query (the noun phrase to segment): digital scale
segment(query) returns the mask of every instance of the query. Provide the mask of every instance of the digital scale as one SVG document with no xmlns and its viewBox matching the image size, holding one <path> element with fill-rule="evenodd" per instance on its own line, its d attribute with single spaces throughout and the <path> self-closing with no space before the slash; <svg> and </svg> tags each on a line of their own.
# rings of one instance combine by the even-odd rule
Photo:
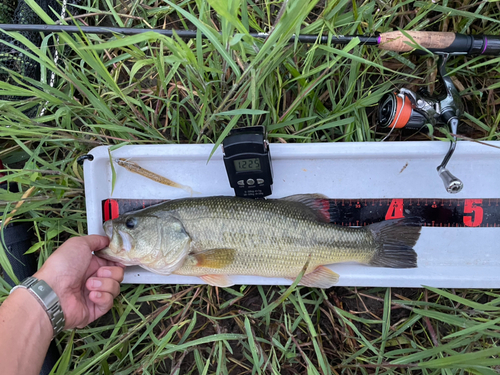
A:
<svg viewBox="0 0 500 375">
<path fill-rule="evenodd" d="M 223 142 L 223 158 L 230 185 L 234 190 L 236 196 L 248 198 L 264 198 L 272 193 L 273 176 L 272 171 L 272 166 L 269 145 L 266 138 L 265 129 L 263 126 L 257 126 L 232 130 Z"/>
<path fill-rule="evenodd" d="M 112 152 L 113 159 L 126 158 L 142 167 L 202 193 L 194 196 L 234 195 L 261 198 L 265 195 L 263 183 L 256 181 L 261 178 L 272 187 L 271 199 L 295 194 L 318 193 L 327 196 L 318 203 L 327 206 L 331 223 L 347 226 L 360 226 L 383 220 L 404 217 L 418 217 L 422 219 L 422 233 L 414 249 L 418 255 L 418 269 L 397 269 L 373 267 L 352 263 L 335 264 L 327 266 L 340 275 L 339 286 L 374 286 L 419 287 L 423 285 L 438 287 L 473 288 L 495 288 L 500 286 L 500 252 L 498 242 L 500 231 L 500 174 L 497 167 L 500 159 L 500 142 L 487 142 L 492 147 L 472 142 L 461 142 L 450 163 L 455 174 L 459 175 L 464 184 L 463 190 L 453 196 L 446 192 L 434 171 L 450 145 L 446 142 L 394 142 L 283 144 L 271 144 L 273 169 L 268 171 L 261 168 L 265 163 L 265 139 L 256 131 L 253 146 L 248 149 L 234 142 L 218 148 L 207 164 L 213 145 L 168 145 L 124 146 Z M 116 181 L 114 191 L 111 195 L 111 169 L 107 147 L 102 146 L 91 150 L 93 160 L 84 162 L 85 183 L 89 234 L 104 234 L 102 222 L 125 212 L 138 209 L 167 200 L 187 197 L 188 193 L 183 190 L 160 184 L 115 165 Z M 139 267 L 127 267 L 124 283 L 203 284 L 200 278 L 174 275 L 166 276 L 154 274 Z M 250 276 L 230 276 L 236 284 L 281 285 L 291 284 L 287 279 Z M 229 182 L 226 168 L 229 162 L 234 167 L 232 176 L 229 168 Z M 260 173 L 261 177 L 253 178 L 251 173 Z"/>
</svg>

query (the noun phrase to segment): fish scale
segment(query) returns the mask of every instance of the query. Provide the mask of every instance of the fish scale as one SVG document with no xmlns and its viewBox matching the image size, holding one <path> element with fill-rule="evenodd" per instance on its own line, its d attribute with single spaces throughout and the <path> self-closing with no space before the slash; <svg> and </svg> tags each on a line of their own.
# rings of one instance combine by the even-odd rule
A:
<svg viewBox="0 0 500 375">
<path fill-rule="evenodd" d="M 189 198 L 169 201 L 146 209 L 126 214 L 108 224 L 106 233 L 110 233 L 109 226 L 113 226 L 110 251 L 99 252 L 117 261 L 116 253 L 135 259 L 147 258 L 149 263 L 142 265 L 151 271 L 161 273 L 166 269 L 171 273 L 201 277 L 214 285 L 226 286 L 229 282 L 215 276 L 242 275 L 295 278 L 309 260 L 309 265 L 303 280 L 304 285 L 327 287 L 337 281 L 338 275 L 321 267 L 328 264 L 350 261 L 381 266 L 398 267 L 416 267 L 416 255 L 412 248 L 419 236 L 420 227 L 408 226 L 406 221 L 383 222 L 360 228 L 347 228 L 326 222 L 328 217 L 317 204 L 318 195 L 297 195 L 281 199 L 255 200 L 232 197 Z M 179 267 L 165 268 L 165 257 L 157 261 L 163 265 L 155 270 L 155 263 L 151 261 L 151 253 L 171 257 L 172 253 L 164 253 L 167 246 L 179 256 Z M 183 252 L 179 245 L 175 251 L 175 238 L 185 246 L 185 238 L 189 238 L 189 249 Z M 122 252 L 123 243 L 132 244 L 130 249 Z M 129 229 L 126 223 L 131 220 L 138 225 Z M 156 248 L 156 243 L 161 243 L 160 249 Z"/>
</svg>

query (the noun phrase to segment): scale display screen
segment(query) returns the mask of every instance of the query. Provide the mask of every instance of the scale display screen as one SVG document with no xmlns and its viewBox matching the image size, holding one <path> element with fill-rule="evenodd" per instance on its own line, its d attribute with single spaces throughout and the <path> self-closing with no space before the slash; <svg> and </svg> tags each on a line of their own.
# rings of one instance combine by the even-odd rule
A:
<svg viewBox="0 0 500 375">
<path fill-rule="evenodd" d="M 261 167 L 259 158 L 251 158 L 249 159 L 244 159 L 234 160 L 234 164 L 236 172 L 255 171 L 260 171 Z"/>
</svg>

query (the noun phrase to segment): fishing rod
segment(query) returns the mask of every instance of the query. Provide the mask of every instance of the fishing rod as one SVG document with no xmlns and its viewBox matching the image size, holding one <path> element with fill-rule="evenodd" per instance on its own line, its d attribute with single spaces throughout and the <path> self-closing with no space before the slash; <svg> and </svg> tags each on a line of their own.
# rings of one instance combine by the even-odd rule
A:
<svg viewBox="0 0 500 375">
<path fill-rule="evenodd" d="M 425 48 L 431 52 L 435 52 L 472 55 L 473 54 L 500 55 L 500 37 L 494 36 L 457 34 L 450 32 L 406 31 L 392 31 L 373 36 L 351 35 L 322 36 L 302 34 L 298 36 L 292 36 L 290 42 L 297 40 L 302 43 L 341 44 L 347 44 L 355 38 L 359 38 L 361 44 L 377 46 L 381 49 L 399 52 L 407 52 L 413 50 L 416 44 Z M 109 27 L 56 25 L 33 25 L 11 24 L 0 24 L 0 29 L 9 32 L 36 32 L 55 33 L 59 32 L 93 34 L 110 35 L 118 34 L 125 35 L 137 35 L 149 32 L 154 32 L 165 36 L 172 37 L 174 33 L 183 39 L 192 39 L 197 37 L 198 31 L 194 30 L 148 29 Z M 252 38 L 265 39 L 271 34 L 265 33 L 248 33 Z M 203 33 L 202 37 L 207 37 Z"/>
<path fill-rule="evenodd" d="M 448 171 L 447 165 L 456 148 L 457 138 L 457 129 L 464 112 L 464 106 L 458 90 L 446 72 L 446 63 L 450 57 L 456 55 L 500 55 L 500 37 L 485 35 L 468 35 L 449 32 L 415 31 L 393 31 L 371 36 L 347 35 L 326 36 L 308 35 L 291 36 L 290 42 L 297 40 L 302 43 L 340 44 L 345 45 L 357 37 L 363 45 L 375 46 L 380 49 L 398 52 L 407 52 L 415 50 L 420 53 L 430 52 L 439 56 L 438 65 L 438 75 L 446 90 L 446 95 L 432 96 L 426 89 L 421 89 L 416 92 L 403 88 L 398 91 L 386 94 L 379 103 L 378 116 L 379 126 L 391 128 L 391 132 L 396 128 L 405 128 L 421 130 L 429 124 L 436 126 L 449 126 L 454 135 L 448 151 L 437 169 L 438 174 L 442 180 L 447 191 L 452 194 L 460 192 L 463 187 L 463 182 Z M 58 33 L 60 32 L 110 35 L 135 35 L 152 32 L 171 37 L 176 35 L 184 39 L 197 38 L 198 30 L 178 30 L 101 27 L 57 25 L 34 25 L 0 24 L 0 29 L 5 31 Z M 266 33 L 248 33 L 252 37 L 262 39 L 268 38 L 270 34 Z M 208 38 L 203 33 L 201 37 Z"/>
</svg>

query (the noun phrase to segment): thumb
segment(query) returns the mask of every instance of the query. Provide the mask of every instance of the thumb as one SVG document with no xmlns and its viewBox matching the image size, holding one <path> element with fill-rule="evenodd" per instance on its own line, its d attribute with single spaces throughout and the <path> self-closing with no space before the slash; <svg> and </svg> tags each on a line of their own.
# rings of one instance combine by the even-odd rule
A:
<svg viewBox="0 0 500 375">
<path fill-rule="evenodd" d="M 89 235 L 80 237 L 79 238 L 80 241 L 84 241 L 88 247 L 91 251 L 98 251 L 104 248 L 109 244 L 109 240 L 108 237 L 99 235 Z"/>
</svg>

